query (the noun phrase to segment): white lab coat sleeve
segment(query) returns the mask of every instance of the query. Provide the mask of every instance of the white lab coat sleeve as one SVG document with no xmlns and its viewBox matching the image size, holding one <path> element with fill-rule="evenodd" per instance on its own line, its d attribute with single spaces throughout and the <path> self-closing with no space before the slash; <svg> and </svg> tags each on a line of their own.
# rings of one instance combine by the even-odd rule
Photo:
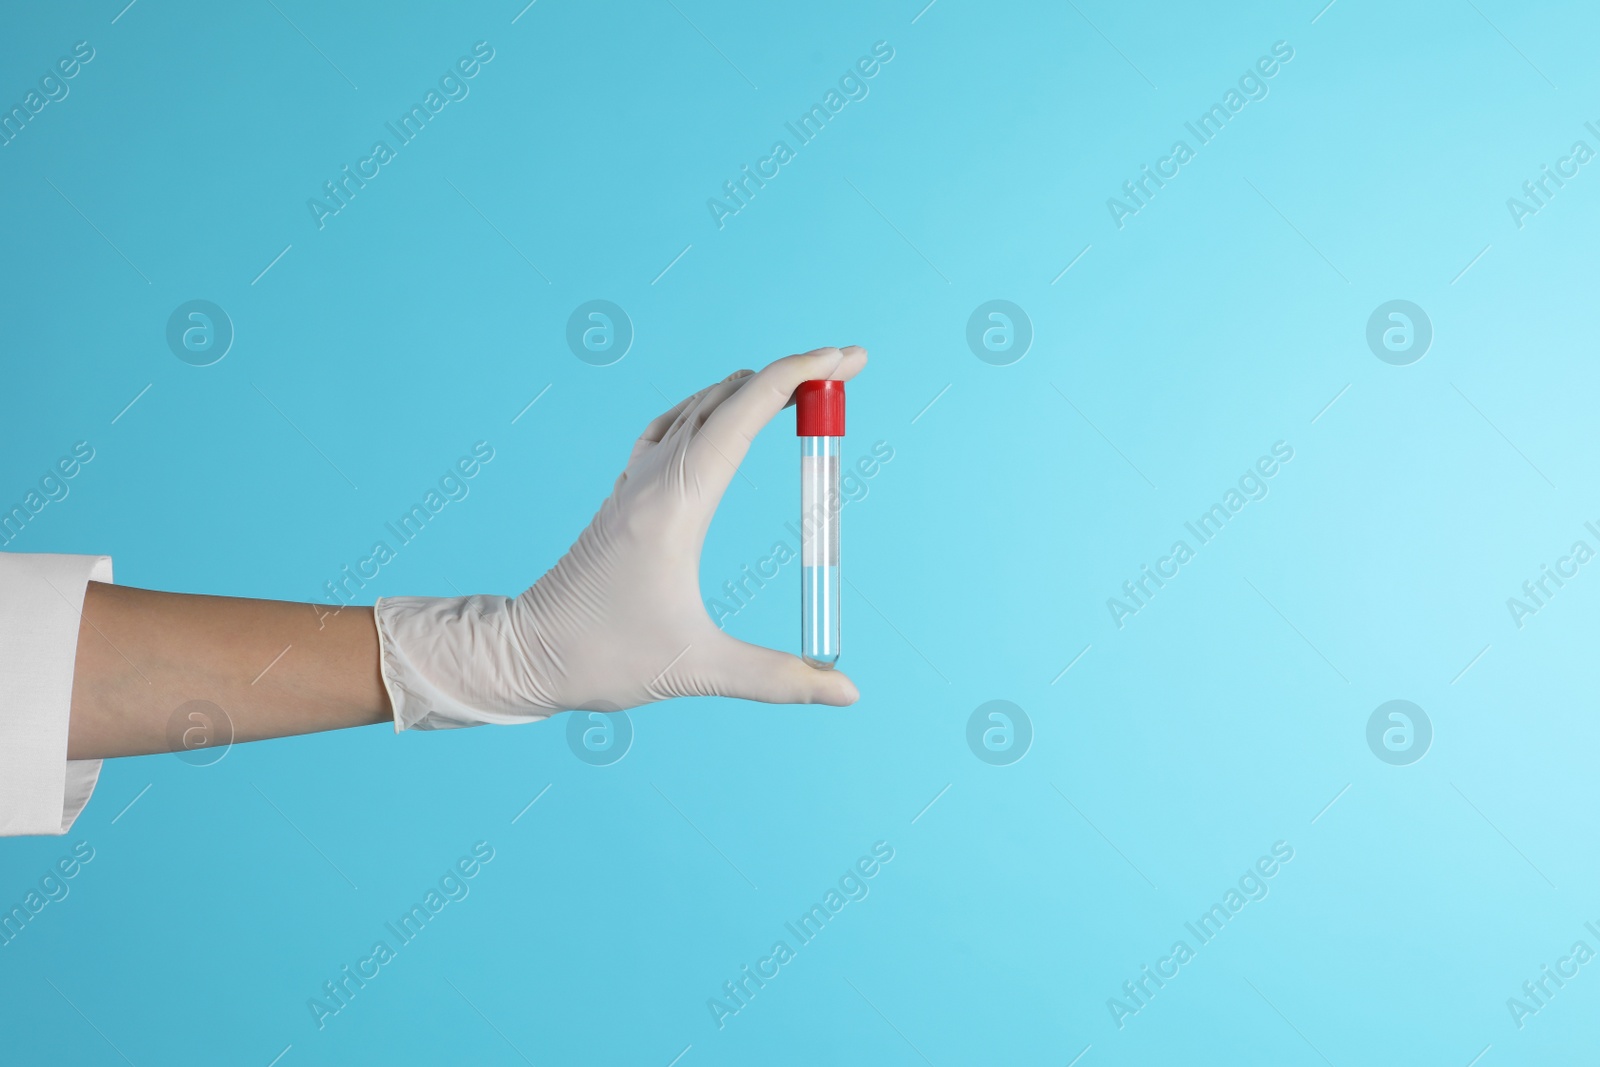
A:
<svg viewBox="0 0 1600 1067">
<path fill-rule="evenodd" d="M 106 556 L 0 553 L 0 836 L 66 833 L 88 801 L 98 778 L 101 760 L 67 760 L 70 709 L 82 608 L 88 581 L 112 583 L 112 560 Z"/>
</svg>

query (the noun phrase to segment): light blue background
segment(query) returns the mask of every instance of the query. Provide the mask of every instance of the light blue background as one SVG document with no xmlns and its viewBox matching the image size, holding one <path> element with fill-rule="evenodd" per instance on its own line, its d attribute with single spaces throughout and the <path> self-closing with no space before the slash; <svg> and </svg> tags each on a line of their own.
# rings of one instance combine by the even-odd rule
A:
<svg viewBox="0 0 1600 1067">
<path fill-rule="evenodd" d="M 79 39 L 97 56 L 0 156 L 5 211 L 0 502 L 9 508 L 79 439 L 97 456 L 9 549 L 110 554 L 125 585 L 311 601 L 479 439 L 497 458 L 362 595 L 518 592 L 555 561 L 590 518 L 650 417 L 729 371 L 822 344 L 863 343 L 873 364 L 851 389 L 847 459 L 887 441 L 895 454 L 845 512 L 844 660 L 864 697 L 849 711 L 689 700 L 633 711 L 634 748 L 608 768 L 575 759 L 564 723 L 395 737 L 380 728 L 241 746 L 210 768 L 164 756 L 112 761 L 71 836 L 0 844 L 0 904 L 13 904 L 78 840 L 97 856 L 0 956 L 9 1060 L 92 1064 L 621 1063 L 1459 1064 L 1565 1063 L 1600 1044 L 1600 964 L 1590 964 L 1519 1030 L 1505 1003 L 1599 921 L 1593 564 L 1518 629 L 1505 602 L 1600 519 L 1593 430 L 1597 176 L 1589 165 L 1519 230 L 1505 202 L 1600 120 L 1592 9 L 1483 0 L 1396 5 L 885 2 L 769 6 L 694 0 L 327 6 L 112 1 L 10 10 L 0 33 L 0 102 L 9 108 Z M 768 552 L 796 511 L 795 442 L 783 417 L 756 443 L 709 536 L 701 572 L 707 595 Z M 496 850 L 470 889 L 320 1031 L 306 1004 L 479 840 Z M 895 56 L 814 142 L 720 231 L 705 204 L 880 40 Z M 305 204 L 480 40 L 496 58 L 320 232 Z M 1122 630 L 1105 605 L 1278 440 L 1295 458 Z M 1279 40 L 1295 58 L 1123 229 L 1105 205 Z M 723 1029 L 706 1005 L 879 840 L 895 859 Z M 1106 1005 L 1279 840 L 1295 859 L 1123 1029 Z M 593 297 L 627 308 L 638 337 L 621 363 L 596 369 L 567 350 L 566 317 Z M 167 315 L 195 297 L 221 304 L 238 332 L 225 360 L 196 369 L 165 347 Z M 1396 297 L 1426 308 L 1436 336 L 1420 363 L 1391 367 L 1366 347 L 1367 316 Z M 995 297 L 1026 308 L 1036 339 L 1021 362 L 996 368 L 967 349 L 968 314 Z M 1021 762 L 991 767 L 966 747 L 967 716 L 991 698 L 1017 702 L 1036 734 Z M 1436 736 L 1420 763 L 1381 763 L 1364 738 L 1372 709 L 1397 697 L 1425 708 Z M 792 568 L 728 625 L 738 637 L 793 648 L 798 593 Z"/>
</svg>

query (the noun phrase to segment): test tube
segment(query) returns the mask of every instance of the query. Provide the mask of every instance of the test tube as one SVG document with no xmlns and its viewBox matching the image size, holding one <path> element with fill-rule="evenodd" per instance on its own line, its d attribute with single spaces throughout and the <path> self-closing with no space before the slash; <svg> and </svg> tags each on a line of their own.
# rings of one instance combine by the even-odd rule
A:
<svg viewBox="0 0 1600 1067">
<path fill-rule="evenodd" d="M 797 434 L 802 440 L 801 497 L 802 659 L 814 669 L 832 670 L 840 656 L 840 442 L 844 434 L 845 394 L 843 381 L 817 380 L 802 383 L 796 391 Z"/>
</svg>

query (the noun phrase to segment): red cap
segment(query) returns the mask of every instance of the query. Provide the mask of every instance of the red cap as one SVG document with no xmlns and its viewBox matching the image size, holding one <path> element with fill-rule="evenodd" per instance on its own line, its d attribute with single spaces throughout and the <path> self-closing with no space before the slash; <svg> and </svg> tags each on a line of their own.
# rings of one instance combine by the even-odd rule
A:
<svg viewBox="0 0 1600 1067">
<path fill-rule="evenodd" d="M 826 436 L 842 437 L 845 433 L 845 382 L 836 380 L 812 380 L 801 383 L 796 391 L 797 437 Z"/>
</svg>

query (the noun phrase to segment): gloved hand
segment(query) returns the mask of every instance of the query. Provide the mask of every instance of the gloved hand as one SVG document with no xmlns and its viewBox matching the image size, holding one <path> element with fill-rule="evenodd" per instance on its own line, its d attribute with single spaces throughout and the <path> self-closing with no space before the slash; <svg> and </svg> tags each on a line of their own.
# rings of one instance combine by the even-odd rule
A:
<svg viewBox="0 0 1600 1067">
<path fill-rule="evenodd" d="M 755 374 L 744 370 L 690 397 L 648 424 L 600 511 L 557 565 L 517 598 L 484 595 L 455 598 L 380 597 L 375 607 L 384 682 L 394 708 L 396 729 L 436 729 L 540 719 L 564 710 L 614 711 L 672 697 L 719 695 L 776 703 L 852 704 L 859 694 L 846 675 L 811 668 L 794 655 L 741 642 L 719 630 L 705 611 L 698 584 L 701 549 L 714 512 L 756 433 L 792 401 L 792 393 L 803 380 L 853 378 L 867 363 L 866 350 L 852 345 L 787 356 Z"/>
</svg>

